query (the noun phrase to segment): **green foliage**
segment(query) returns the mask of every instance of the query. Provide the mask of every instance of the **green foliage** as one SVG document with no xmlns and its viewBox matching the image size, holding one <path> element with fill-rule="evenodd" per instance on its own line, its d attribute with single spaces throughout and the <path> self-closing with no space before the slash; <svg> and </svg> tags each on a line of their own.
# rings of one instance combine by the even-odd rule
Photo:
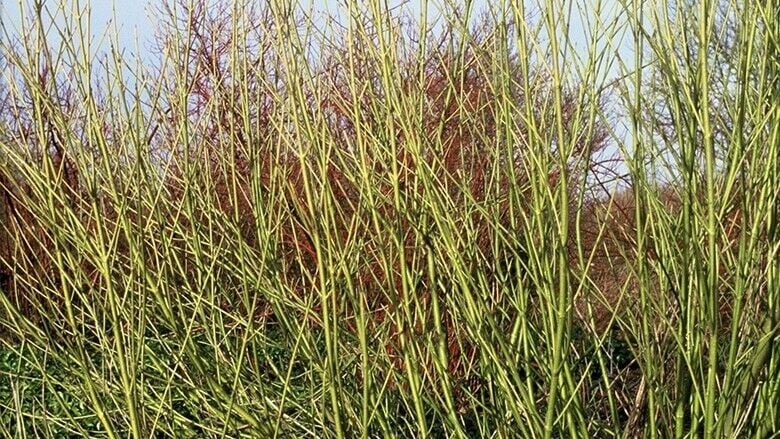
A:
<svg viewBox="0 0 780 439">
<path fill-rule="evenodd" d="M 101 437 L 101 425 L 79 388 L 78 381 L 66 367 L 56 362 L 48 362 L 46 358 L 29 358 L 25 355 L 36 355 L 36 351 L 28 350 L 23 347 L 13 348 L 4 346 L 0 354 L 0 401 L 4 402 L 0 410 L 0 432 L 5 437 L 24 437 L 25 434 L 32 437 L 82 437 L 86 434 L 92 437 Z"/>
</svg>

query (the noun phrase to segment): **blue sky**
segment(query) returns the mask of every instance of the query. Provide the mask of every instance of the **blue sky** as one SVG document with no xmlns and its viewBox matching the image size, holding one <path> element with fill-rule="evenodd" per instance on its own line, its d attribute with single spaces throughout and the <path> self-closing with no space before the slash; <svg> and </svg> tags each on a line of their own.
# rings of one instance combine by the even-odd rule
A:
<svg viewBox="0 0 780 439">
<path fill-rule="evenodd" d="M 53 7 L 59 3 L 86 5 L 91 5 L 93 33 L 100 34 L 112 21 L 115 14 L 120 46 L 125 50 L 125 55 L 140 55 L 141 59 L 146 58 L 153 40 L 155 23 L 158 5 L 165 0 L 44 0 Z M 19 27 L 19 4 L 23 2 L 27 3 L 31 0 L 0 0 L 0 13 L 4 24 L 12 29 Z M 584 30 L 589 27 L 579 19 L 579 13 L 574 9 L 570 32 L 577 50 L 584 57 L 584 50 L 587 45 Z M 300 0 L 301 4 L 308 5 L 312 1 L 315 13 L 324 14 L 329 10 L 333 12 L 340 0 Z M 390 0 L 391 5 L 406 4 L 414 14 L 419 13 L 420 0 Z M 615 15 L 619 4 L 618 0 L 602 0 L 603 7 L 610 12 L 603 15 Z M 611 78 L 617 76 L 618 69 L 617 62 L 608 67 L 603 66 L 602 73 L 606 71 L 606 77 Z M 628 45 L 623 42 L 620 53 L 624 60 L 630 60 Z M 478 12 L 488 4 L 488 0 L 474 0 L 474 7 Z M 598 0 L 563 1 L 564 4 L 584 4 Z M 593 19 L 592 8 L 585 7 L 588 18 Z M 430 0 L 429 4 L 435 9 L 438 0 Z M 429 17 L 430 20 L 435 12 L 431 11 Z"/>
<path fill-rule="evenodd" d="M 154 33 L 156 5 L 168 0 L 65 0 L 66 4 L 77 1 L 82 5 L 91 3 L 93 32 L 98 33 L 110 24 L 115 13 L 119 34 L 119 43 L 125 50 L 125 55 L 140 55 L 141 60 L 148 56 Z M 6 26 L 18 28 L 19 0 L 0 0 L 0 18 Z M 588 26 L 578 19 L 579 13 L 575 11 L 570 30 L 576 49 L 580 56 L 585 57 L 586 41 L 584 31 Z M 620 70 L 617 62 L 613 62 L 608 66 L 601 66 L 602 80 L 608 82 L 615 78 Z M 324 13 L 328 10 L 333 10 L 335 2 L 326 0 L 313 0 L 315 12 Z M 631 61 L 630 41 L 625 40 L 620 43 L 620 55 L 626 63 Z M 616 15 L 618 8 L 618 0 L 602 0 L 605 8 L 611 11 L 604 15 Z M 408 0 L 408 4 L 415 13 L 419 12 L 419 2 L 415 0 Z M 475 0 L 476 11 L 484 8 L 488 0 Z M 591 20 L 593 16 L 592 9 L 586 9 L 586 13 Z M 390 0 L 391 4 L 404 3 L 404 0 Z M 52 4 L 58 4 L 61 0 L 47 0 Z M 614 61 L 615 57 L 610 55 L 607 62 Z M 299 0 L 307 5 L 310 0 Z M 576 3 L 587 2 L 592 0 L 582 0 Z M 431 4 L 439 3 L 435 0 L 431 0 Z M 0 39 L 4 35 L 0 33 Z"/>
<path fill-rule="evenodd" d="M 164 0 L 78 0 L 81 5 L 90 3 L 92 10 L 93 25 L 98 29 L 104 27 L 111 22 L 115 11 L 120 33 L 120 40 L 127 47 L 133 46 L 138 36 L 142 42 L 152 36 L 151 32 L 155 24 L 155 6 Z M 19 0 L 0 0 L 0 9 L 6 24 L 10 24 L 14 27 L 18 26 L 19 16 Z M 323 13 L 336 7 L 336 1 L 320 0 L 314 0 L 313 5 L 316 12 Z M 390 4 L 405 3 L 415 12 L 419 11 L 419 1 L 390 0 Z M 486 0 L 475 0 L 476 9 L 479 9 L 486 4 Z M 53 5 L 61 0 L 47 0 Z M 302 5 L 308 4 L 310 0 L 301 0 Z"/>
<path fill-rule="evenodd" d="M 136 38 L 142 42 L 150 40 L 154 21 L 150 13 L 150 5 L 158 0 L 79 0 L 80 5 L 91 4 L 92 24 L 97 31 L 103 30 L 111 23 L 115 13 L 119 32 L 120 43 L 128 49 L 135 49 Z M 0 18 L 4 24 L 12 29 L 18 29 L 20 22 L 19 8 L 20 0 L 0 0 Z M 60 0 L 48 0 L 53 8 Z M 25 3 L 29 0 L 21 0 Z"/>
<path fill-rule="evenodd" d="M 155 18 L 155 10 L 154 5 L 162 0 L 78 0 L 81 5 L 91 3 L 93 23 L 96 29 L 101 29 L 111 22 L 115 11 L 120 33 L 120 42 L 127 48 L 132 49 L 135 45 L 136 38 L 147 42 L 151 39 Z M 13 28 L 18 26 L 19 9 L 18 5 L 21 0 L 0 0 L 0 13 L 5 24 L 10 24 Z M 335 2 L 326 0 L 314 0 L 314 7 L 316 11 L 323 12 L 334 7 Z M 582 41 L 581 35 L 583 26 L 579 19 L 572 23 L 572 32 L 577 35 L 576 39 Z M 401 0 L 391 0 L 391 4 L 396 3 L 407 3 L 414 11 L 419 10 L 419 2 L 412 0 L 405 2 Z M 479 10 L 487 4 L 487 0 L 475 0 L 475 9 Z M 616 8 L 618 0 L 608 0 L 603 3 L 608 7 Z M 52 4 L 56 4 L 61 0 L 48 0 Z M 309 0 L 302 0 L 303 5 Z M 432 5 L 438 2 L 432 1 Z"/>
</svg>

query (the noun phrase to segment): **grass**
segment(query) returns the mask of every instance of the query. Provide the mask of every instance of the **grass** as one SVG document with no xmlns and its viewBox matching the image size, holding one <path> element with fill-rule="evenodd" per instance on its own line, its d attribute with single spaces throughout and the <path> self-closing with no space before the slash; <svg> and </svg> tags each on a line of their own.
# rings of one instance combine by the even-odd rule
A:
<svg viewBox="0 0 780 439">
<path fill-rule="evenodd" d="M 18 35 L 5 28 L 0 43 L 0 335 L 0 433 L 9 437 L 771 437 L 780 428 L 778 363 L 778 191 L 780 187 L 780 72 L 776 2 L 616 2 L 505 2 L 480 12 L 470 3 L 445 2 L 413 12 L 378 2 L 345 2 L 340 20 L 316 20 L 303 5 L 272 1 L 265 5 L 179 0 L 161 4 L 154 56 L 129 59 L 110 34 L 101 46 L 91 35 L 88 2 L 30 2 Z M 578 14 L 586 20 L 585 39 L 575 39 L 569 25 Z"/>
</svg>

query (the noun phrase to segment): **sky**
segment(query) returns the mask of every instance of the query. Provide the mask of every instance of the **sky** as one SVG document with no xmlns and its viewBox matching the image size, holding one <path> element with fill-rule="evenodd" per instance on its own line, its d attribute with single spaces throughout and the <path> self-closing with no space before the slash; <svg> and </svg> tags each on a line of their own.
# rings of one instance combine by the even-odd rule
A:
<svg viewBox="0 0 780 439">
<path fill-rule="evenodd" d="M 96 30 L 104 30 L 112 23 L 115 16 L 119 34 L 120 44 L 124 47 L 132 50 L 136 49 L 136 41 L 149 42 L 153 34 L 152 30 L 154 25 L 153 11 L 150 5 L 159 0 L 76 0 L 82 5 L 89 3 L 91 7 L 92 25 Z M 20 22 L 20 4 L 30 0 L 0 0 L 0 21 L 13 31 L 19 28 Z M 47 4 L 56 5 L 60 0 L 46 0 Z"/>
<path fill-rule="evenodd" d="M 156 24 L 157 6 L 166 0 L 42 0 L 53 7 L 61 3 L 66 4 L 91 5 L 93 33 L 99 34 L 108 25 L 112 24 L 115 16 L 118 33 L 118 41 L 126 56 L 140 55 L 140 59 L 145 60 L 151 52 Z M 11 32 L 19 27 L 19 6 L 22 2 L 30 4 L 31 0 L 0 0 L 0 23 L 10 28 Z M 584 57 L 584 53 L 587 43 L 586 31 L 590 26 L 580 18 L 580 13 L 574 10 L 570 24 L 569 33 L 579 55 Z M 616 16 L 619 9 L 619 0 L 561 0 L 561 4 L 566 5 L 584 4 L 585 8 L 586 20 L 594 18 L 592 4 L 599 1 L 607 12 L 602 16 Z M 308 5 L 311 1 L 316 14 L 323 15 L 345 0 L 299 0 L 302 5 Z M 631 61 L 630 41 L 617 36 L 612 39 L 613 45 L 618 48 L 623 60 Z M 611 66 L 606 64 L 601 68 L 605 83 L 619 76 L 619 65 L 612 61 Z M 414 15 L 419 14 L 420 0 L 389 0 L 390 6 L 404 4 Z M 479 12 L 488 5 L 489 0 L 473 0 L 474 10 Z M 430 0 L 429 4 L 433 6 L 428 19 L 434 16 L 435 5 L 440 4 L 443 0 Z M 608 62 L 617 59 L 613 56 L 606 58 Z M 527 4 L 535 4 L 533 0 L 525 0 Z M 108 48 L 106 44 L 98 45 L 103 49 Z M 600 44 L 605 44 L 606 39 L 602 39 Z M 0 38 L 4 38 L 4 34 L 0 32 Z"/>
<path fill-rule="evenodd" d="M 137 42 L 146 43 L 151 42 L 155 20 L 155 6 L 162 0 L 76 0 L 83 5 L 89 3 L 91 7 L 93 26 L 97 29 L 101 29 L 111 22 L 115 12 L 119 29 L 119 42 L 127 49 L 134 50 Z M 19 26 L 19 5 L 21 1 L 26 2 L 30 0 L 0 0 L 0 19 L 5 24 L 15 28 Z M 576 44 L 584 46 L 583 30 L 586 26 L 580 20 L 574 19 L 571 28 Z M 314 10 L 322 13 L 334 7 L 336 0 L 313 0 Z M 419 10 L 419 1 L 413 0 L 390 0 L 391 4 L 406 3 L 416 14 Z M 616 9 L 619 0 L 605 0 L 604 4 L 607 8 Z M 489 0 L 475 0 L 474 5 L 476 10 L 480 10 L 487 4 Z M 61 0 L 46 0 L 50 4 L 56 4 Z M 310 0 L 302 0 L 301 3 L 306 4 Z M 66 0 L 67 4 L 74 0 Z M 432 5 L 439 2 L 431 1 Z"/>
<path fill-rule="evenodd" d="M 53 7 L 58 4 L 75 4 L 83 6 L 89 4 L 91 11 L 93 34 L 101 35 L 106 26 L 116 24 L 118 32 L 118 41 L 126 56 L 133 57 L 138 54 L 141 60 L 146 60 L 152 52 L 154 33 L 158 5 L 167 0 L 44 0 L 45 4 L 49 4 Z M 13 34 L 13 30 L 20 28 L 19 7 L 22 2 L 28 3 L 32 0 L 0 0 L 0 22 L 9 28 Z M 586 30 L 590 27 L 580 18 L 580 14 L 575 10 L 572 15 L 569 31 L 577 52 L 584 58 L 584 52 L 587 45 Z M 619 0 L 560 0 L 563 5 L 588 4 L 600 1 L 607 12 L 605 16 L 615 16 L 619 8 Z M 316 14 L 322 16 L 336 7 L 342 0 L 299 0 L 302 5 L 312 4 Z M 602 78 L 606 83 L 619 75 L 619 66 L 613 62 L 601 67 Z M 419 14 L 420 0 L 389 0 L 390 6 L 404 4 L 415 15 Z M 627 39 L 620 42 L 614 42 L 624 60 L 630 60 L 630 49 Z M 489 0 L 473 0 L 474 10 L 479 12 L 488 5 Z M 440 4 L 443 0 L 430 0 L 429 4 L 433 6 L 429 13 L 429 21 L 435 14 L 435 5 Z M 586 6 L 585 11 L 586 19 L 593 19 L 594 13 Z M 101 49 L 107 49 L 108 45 L 104 42 L 96 45 Z M 527 4 L 534 4 L 534 1 L 526 0 Z M 614 61 L 615 57 L 609 57 L 605 59 Z M 0 32 L 0 38 L 4 38 L 4 34 Z M 115 16 L 117 23 L 112 23 Z"/>
<path fill-rule="evenodd" d="M 156 7 L 164 0 L 44 0 L 50 4 L 78 2 L 81 6 L 90 3 L 93 29 L 97 31 L 105 29 L 107 25 L 112 24 L 112 19 L 116 17 L 119 44 L 124 51 L 125 56 L 133 57 L 138 54 L 141 60 L 146 60 L 153 43 Z M 0 23 L 13 29 L 19 27 L 19 4 L 31 0 L 0 0 Z M 569 31 L 577 52 L 585 58 L 584 49 L 587 45 L 585 31 L 589 26 L 578 18 L 579 14 L 575 10 Z M 618 63 L 608 61 L 601 69 L 601 83 L 608 83 L 620 75 Z M 333 11 L 336 0 L 299 0 L 303 4 L 313 1 L 315 13 L 325 14 L 329 10 Z M 631 58 L 630 40 L 614 37 L 618 41 L 613 43 L 618 47 L 621 57 L 630 62 Z M 391 4 L 406 3 L 414 15 L 419 14 L 419 0 L 390 0 Z M 618 10 L 619 0 L 600 0 L 610 15 L 615 16 Z M 474 0 L 475 11 L 484 9 L 489 0 Z M 585 9 L 588 19 L 593 19 L 593 10 Z M 571 0 L 561 0 L 565 4 L 573 4 Z M 580 0 L 580 2 L 594 2 L 599 0 Z M 440 3 L 440 0 L 431 0 L 431 4 Z M 611 56 L 606 59 L 613 61 L 617 57 Z M 101 49 L 107 49 L 107 45 L 103 44 Z M 0 38 L 4 38 L 4 34 L 0 31 Z"/>
</svg>

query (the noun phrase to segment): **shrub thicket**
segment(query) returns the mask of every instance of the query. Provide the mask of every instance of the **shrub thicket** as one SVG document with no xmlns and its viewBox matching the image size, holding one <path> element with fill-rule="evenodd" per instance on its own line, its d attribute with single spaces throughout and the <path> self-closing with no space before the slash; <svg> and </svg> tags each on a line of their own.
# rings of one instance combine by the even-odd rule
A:
<svg viewBox="0 0 780 439">
<path fill-rule="evenodd" d="M 506 2 L 477 15 L 470 5 L 438 4 L 438 22 L 422 7 L 419 18 L 377 2 L 346 2 L 339 17 L 316 18 L 297 4 L 174 0 L 161 5 L 153 55 L 132 62 L 114 41 L 97 48 L 89 37 L 88 12 L 77 3 L 31 1 L 18 34 L 5 29 L 0 47 L 0 328 L 3 350 L 0 356 L 0 431 L 7 436 L 452 437 L 765 437 L 780 429 L 778 390 L 778 210 L 780 122 L 777 3 L 619 2 L 612 16 L 600 2 Z M 574 5 L 587 7 L 582 17 L 610 17 L 592 24 L 581 51 L 569 30 Z M 632 35 L 633 59 L 616 56 L 599 35 L 615 40 L 623 31 Z"/>
</svg>

